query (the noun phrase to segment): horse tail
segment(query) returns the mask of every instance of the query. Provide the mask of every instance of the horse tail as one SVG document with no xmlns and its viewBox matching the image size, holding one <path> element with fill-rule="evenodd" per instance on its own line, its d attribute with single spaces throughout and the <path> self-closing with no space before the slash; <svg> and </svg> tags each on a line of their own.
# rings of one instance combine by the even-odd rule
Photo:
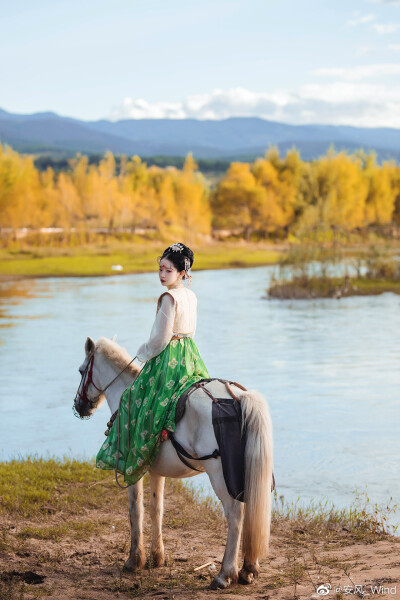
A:
<svg viewBox="0 0 400 600">
<path fill-rule="evenodd" d="M 239 397 L 242 409 L 242 427 L 247 431 L 247 438 L 245 450 L 245 511 L 243 529 L 243 553 L 247 562 L 255 564 L 258 559 L 268 552 L 269 544 L 271 517 L 271 491 L 273 464 L 272 426 L 267 401 L 262 395 L 256 391 L 252 390 L 241 393 Z"/>
</svg>

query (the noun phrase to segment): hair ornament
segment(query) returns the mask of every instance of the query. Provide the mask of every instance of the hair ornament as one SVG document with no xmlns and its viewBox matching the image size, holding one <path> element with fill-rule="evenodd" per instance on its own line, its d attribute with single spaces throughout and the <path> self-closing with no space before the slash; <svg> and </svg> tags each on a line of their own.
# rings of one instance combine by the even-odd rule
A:
<svg viewBox="0 0 400 600">
<path fill-rule="evenodd" d="M 189 259 L 185 257 L 184 264 L 185 275 L 185 279 L 188 280 L 188 283 L 191 283 L 192 278 L 190 270 L 191 268 L 190 260 Z"/>
<path fill-rule="evenodd" d="M 168 248 L 170 249 L 174 252 L 178 252 L 179 250 L 180 254 L 184 249 L 183 245 L 180 243 L 174 243 Z"/>
</svg>

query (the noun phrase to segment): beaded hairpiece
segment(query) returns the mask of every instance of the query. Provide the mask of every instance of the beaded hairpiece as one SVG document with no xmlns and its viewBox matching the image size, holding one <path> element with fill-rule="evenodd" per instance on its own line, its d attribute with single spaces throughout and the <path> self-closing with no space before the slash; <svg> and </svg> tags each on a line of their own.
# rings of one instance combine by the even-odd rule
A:
<svg viewBox="0 0 400 600">
<path fill-rule="evenodd" d="M 191 267 L 190 260 L 186 257 L 185 256 L 184 261 L 185 279 L 190 283 L 192 279 L 192 277 L 190 271 Z M 183 249 L 184 251 L 184 246 L 180 243 L 175 243 L 170 246 L 169 246 L 168 250 L 170 250 L 174 252 L 178 252 L 182 253 Z"/>
<path fill-rule="evenodd" d="M 174 252 L 182 252 L 184 249 L 183 245 L 180 243 L 174 243 L 168 248 L 170 249 Z"/>
</svg>

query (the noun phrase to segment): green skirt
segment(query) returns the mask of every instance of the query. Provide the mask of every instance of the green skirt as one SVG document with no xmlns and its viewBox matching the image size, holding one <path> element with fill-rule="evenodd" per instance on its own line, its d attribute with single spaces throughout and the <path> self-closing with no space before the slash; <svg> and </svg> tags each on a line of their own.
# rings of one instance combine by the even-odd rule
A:
<svg viewBox="0 0 400 600">
<path fill-rule="evenodd" d="M 210 377 L 193 338 L 185 337 L 180 339 L 172 339 L 164 350 L 157 356 L 146 362 L 139 375 L 132 385 L 123 392 L 120 403 L 119 421 L 115 420 L 108 437 L 101 447 L 96 458 L 96 467 L 103 469 L 117 469 L 124 477 L 125 482 L 130 485 L 136 483 L 147 471 L 156 457 L 161 443 L 163 430 L 175 431 L 175 413 L 177 401 L 182 393 L 193 384 L 204 378 Z M 118 425 L 119 427 L 119 456 L 117 459 L 118 447 Z"/>
</svg>

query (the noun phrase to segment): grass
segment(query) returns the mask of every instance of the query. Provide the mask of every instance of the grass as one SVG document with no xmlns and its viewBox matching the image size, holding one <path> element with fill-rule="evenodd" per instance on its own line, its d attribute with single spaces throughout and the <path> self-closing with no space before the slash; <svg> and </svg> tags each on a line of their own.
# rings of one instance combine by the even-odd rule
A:
<svg viewBox="0 0 400 600">
<path fill-rule="evenodd" d="M 372 245 L 353 249 L 340 246 L 328 247 L 322 244 L 309 245 L 301 244 L 288 249 L 279 262 L 279 267 L 271 282 L 271 286 L 267 291 L 269 296 L 282 299 L 338 298 L 351 296 L 376 295 L 386 292 L 400 293 L 400 273 L 399 250 L 397 246 L 385 245 Z M 340 265 L 346 273 L 338 277 L 337 270 Z"/>
<path fill-rule="evenodd" d="M 294 531 L 302 535 L 309 533 L 324 535 L 329 539 L 329 534 L 341 530 L 352 535 L 352 539 L 358 539 L 369 543 L 397 533 L 398 525 L 391 525 L 391 517 L 398 511 L 398 505 L 394 504 L 392 497 L 386 504 L 372 504 L 366 490 L 356 494 L 354 501 L 349 507 L 340 509 L 336 507 L 326 499 L 318 501 L 311 500 L 307 505 L 301 502 L 300 498 L 293 502 L 287 502 L 282 495 L 278 498 L 275 490 L 273 510 L 273 521 L 278 522 L 283 519 L 288 520 L 296 524 Z"/>
<path fill-rule="evenodd" d="M 166 244 L 151 242 L 146 244 L 132 243 L 122 243 L 99 244 L 74 248 L 50 248 L 4 249 L 0 250 L 0 275 L 24 277 L 98 276 L 147 272 L 151 272 L 157 269 L 157 258 L 165 248 Z M 277 263 L 281 252 L 270 247 L 254 244 L 245 244 L 215 243 L 215 244 L 198 247 L 194 244 L 195 260 L 194 270 L 251 267 Z M 114 265 L 121 265 L 124 269 L 120 271 L 111 270 Z"/>
<path fill-rule="evenodd" d="M 38 515 L 53 514 L 64 510 L 70 515 L 79 514 L 83 507 L 87 508 L 96 507 L 104 494 L 105 485 L 111 487 L 113 483 L 109 472 L 100 471 L 90 462 L 79 461 L 74 459 L 46 459 L 38 457 L 29 457 L 24 460 L 14 460 L 7 463 L 0 463 L 0 512 L 30 518 Z"/>
<path fill-rule="evenodd" d="M 101 530 L 101 526 L 108 523 L 104 521 L 95 524 L 89 521 L 79 522 L 69 521 L 62 524 L 42 527 L 36 526 L 29 526 L 22 529 L 18 532 L 17 537 L 21 539 L 28 539 L 33 538 L 35 539 L 59 541 L 65 537 L 76 538 L 80 538 L 96 531 Z"/>
<path fill-rule="evenodd" d="M 166 508 L 164 518 L 167 559 L 166 566 L 153 570 L 150 559 L 147 569 L 132 576 L 122 572 L 122 565 L 127 556 L 130 539 L 127 515 L 127 493 L 116 488 L 112 473 L 95 469 L 91 461 L 44 459 L 37 456 L 0 464 L 0 487 L 1 491 L 0 514 L 0 562 L 5 567 L 0 578 L 0 600 L 24 600 L 51 596 L 55 580 L 67 582 L 77 593 L 72 597 L 94 599 L 97 590 L 123 598 L 152 597 L 172 598 L 177 590 L 184 591 L 191 596 L 204 589 L 215 573 L 207 570 L 195 572 L 193 568 L 203 563 L 208 552 L 217 558 L 222 552 L 226 537 L 226 525 L 219 502 L 187 487 L 179 480 L 168 480 L 166 490 Z M 329 581 L 341 573 L 354 572 L 359 556 L 345 557 L 340 553 L 344 547 L 355 543 L 368 544 L 387 539 L 397 529 L 389 524 L 391 516 L 397 508 L 391 500 L 386 506 L 372 505 L 366 492 L 359 494 L 350 508 L 338 509 L 324 501 L 303 505 L 300 500 L 291 503 L 274 493 L 272 531 L 279 563 L 268 564 L 260 591 L 268 595 L 271 590 L 282 588 L 293 590 L 293 598 L 311 575 L 314 583 Z M 46 576 L 42 585 L 30 585 L 26 578 L 32 570 Z M 235 593 L 253 598 L 252 587 L 236 586 Z M 145 504 L 149 503 L 149 484 L 145 476 Z M 149 539 L 150 527 L 148 516 L 145 522 L 145 537 Z M 207 550 L 206 543 L 215 545 L 213 550 Z"/>
<path fill-rule="evenodd" d="M 82 511 L 105 506 L 109 498 L 115 496 L 115 487 L 113 473 L 95 468 L 92 462 L 73 459 L 46 459 L 35 456 L 0 464 L 0 513 L 30 519 L 63 513 L 63 523 L 38 529 L 26 527 L 17 534 L 22 539 L 33 537 L 48 539 L 72 532 L 78 533 L 85 528 L 68 521 L 64 517 L 81 515 Z M 285 519 L 305 525 L 315 527 L 335 528 L 344 527 L 355 534 L 370 533 L 381 535 L 396 533 L 396 528 L 390 527 L 390 516 L 398 509 L 391 498 L 386 505 L 372 505 L 366 491 L 357 494 L 352 505 L 346 509 L 338 509 L 326 500 L 318 502 L 312 501 L 307 505 L 302 504 L 299 498 L 296 502 L 288 503 L 282 495 L 278 497 L 275 489 L 273 512 L 273 520 L 278 521 Z M 185 525 L 188 519 L 192 522 L 195 514 L 205 517 L 212 523 L 223 518 L 220 504 L 214 497 L 204 496 L 202 490 L 194 490 L 184 485 L 181 480 L 171 480 L 168 483 L 173 492 L 178 493 L 182 500 L 181 510 L 166 523 L 169 527 L 180 527 Z M 145 478 L 145 488 L 148 492 L 147 478 Z"/>
<path fill-rule="evenodd" d="M 301 276 L 295 277 L 290 281 L 276 282 L 272 284 L 268 291 L 269 296 L 281 299 L 293 299 L 334 298 L 354 296 L 373 295 L 378 295 L 385 292 L 392 292 L 400 295 L 400 280 L 396 279 L 356 277 L 349 278 L 347 285 L 344 277 L 334 277 Z"/>
<path fill-rule="evenodd" d="M 77 560 L 81 570 L 90 569 L 85 575 L 85 586 L 80 579 L 76 583 L 84 599 L 86 586 L 90 588 L 90 573 L 93 568 L 94 553 L 100 551 L 108 561 L 120 565 L 119 576 L 105 576 L 106 589 L 112 594 L 120 593 L 132 597 L 165 590 L 168 598 L 168 590 L 182 586 L 189 591 L 204 587 L 204 580 L 193 573 L 193 563 L 175 562 L 171 557 L 167 557 L 167 566 L 153 571 L 150 560 L 149 569 L 133 578 L 122 573 L 122 566 L 129 547 L 129 535 L 127 493 L 117 489 L 111 472 L 95 469 L 93 462 L 70 459 L 47 459 L 33 456 L 0 464 L 0 487 L 1 491 L 0 510 L 0 553 L 16 556 L 13 562 L 9 562 L 4 577 L 0 579 L 0 600 L 25 600 L 50 593 L 47 585 L 36 586 L 26 585 L 19 575 L 13 576 L 14 570 L 21 571 L 21 560 L 30 561 L 34 555 L 35 572 L 58 573 L 65 563 L 65 548 L 77 548 Z M 179 510 L 167 511 L 164 518 L 164 530 L 184 530 L 189 527 L 216 529 L 221 530 L 221 512 L 217 503 L 210 498 L 200 498 L 199 493 L 192 492 L 179 480 L 169 480 L 168 493 L 173 495 L 175 503 L 179 501 Z M 144 477 L 145 503 L 149 501 L 148 478 Z"/>
</svg>

